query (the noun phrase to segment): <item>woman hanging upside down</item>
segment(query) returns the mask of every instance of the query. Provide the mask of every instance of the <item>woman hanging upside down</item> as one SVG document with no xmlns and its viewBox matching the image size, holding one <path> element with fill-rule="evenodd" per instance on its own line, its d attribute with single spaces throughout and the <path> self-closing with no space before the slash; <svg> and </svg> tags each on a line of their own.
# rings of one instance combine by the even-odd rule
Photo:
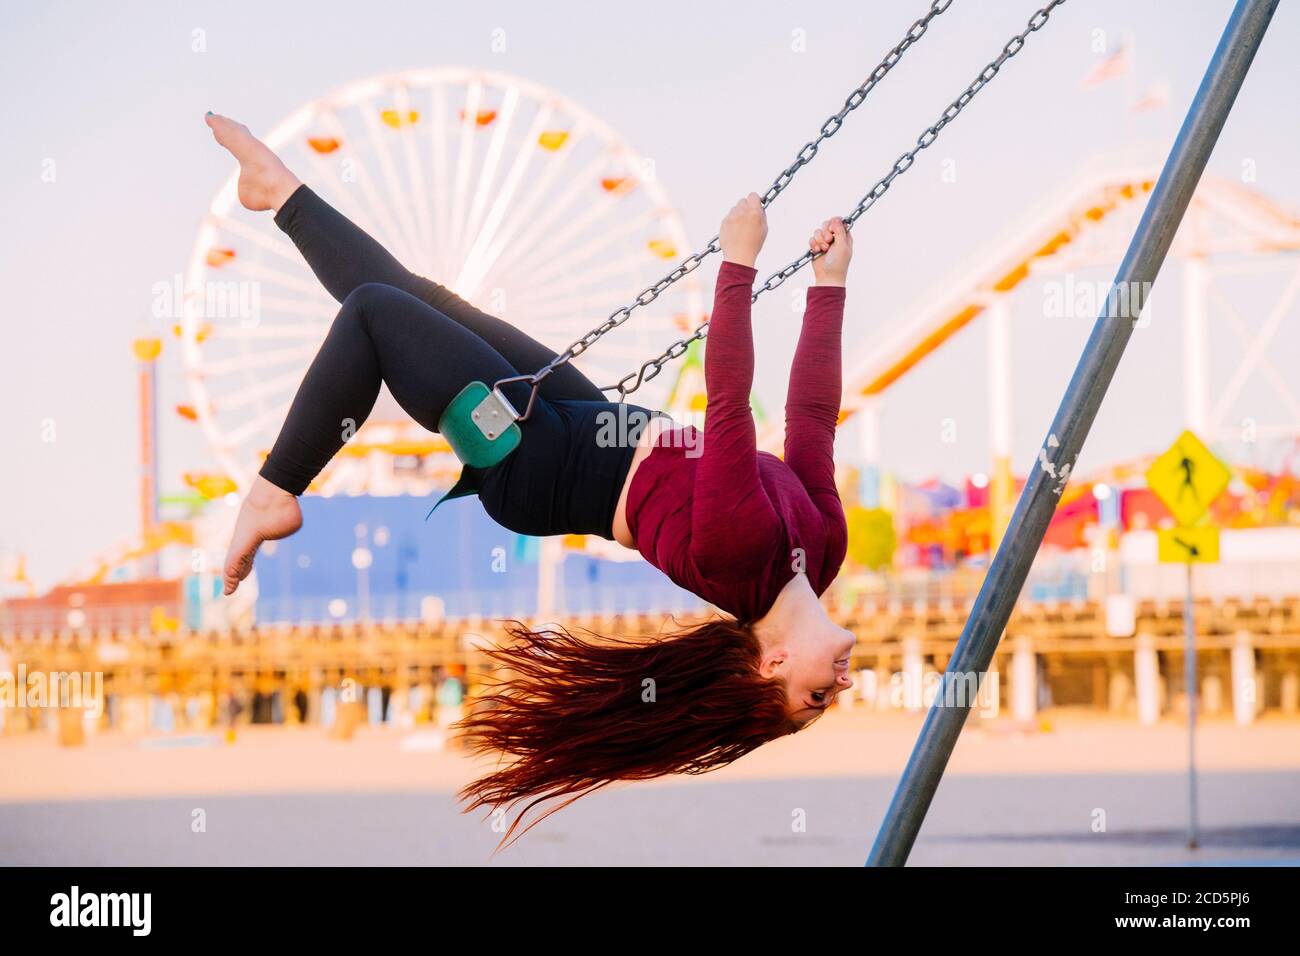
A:
<svg viewBox="0 0 1300 956">
<path fill-rule="evenodd" d="M 544 380 L 518 449 L 490 469 L 465 469 L 456 493 L 477 493 L 487 513 L 504 527 L 528 535 L 596 534 L 637 550 L 666 576 L 728 614 L 652 642 L 591 639 L 559 629 L 512 628 L 513 643 L 491 653 L 512 674 L 461 726 L 472 745 L 509 759 L 461 793 L 470 807 L 520 808 L 506 840 L 533 806 L 556 799 L 548 813 L 615 781 L 708 771 L 813 721 L 851 684 L 848 671 L 855 635 L 832 622 L 819 600 L 845 559 L 847 528 L 834 481 L 833 446 L 841 393 L 841 328 L 852 239 L 841 220 L 831 219 L 809 239 L 817 285 L 810 289 L 788 388 L 784 460 L 758 450 L 749 400 L 754 364 L 750 309 L 755 260 L 768 232 L 763 206 L 753 193 L 733 206 L 719 229 L 722 252 L 705 361 L 707 408 L 703 433 L 641 408 L 620 409 L 570 363 Z M 243 126 L 209 113 L 214 137 L 241 163 L 238 196 L 248 210 L 270 210 L 341 308 L 298 390 L 285 423 L 239 514 L 224 571 L 226 595 L 250 573 L 259 544 L 293 534 L 302 524 L 297 498 L 369 415 L 383 383 L 413 420 L 433 432 L 451 399 L 471 381 L 493 382 L 542 368 L 555 354 L 526 334 L 403 267 L 378 243 L 317 196 Z M 632 411 L 649 421 L 630 441 L 609 441 L 607 425 Z M 502 388 L 517 408 L 525 408 L 530 386 L 520 382 Z"/>
</svg>

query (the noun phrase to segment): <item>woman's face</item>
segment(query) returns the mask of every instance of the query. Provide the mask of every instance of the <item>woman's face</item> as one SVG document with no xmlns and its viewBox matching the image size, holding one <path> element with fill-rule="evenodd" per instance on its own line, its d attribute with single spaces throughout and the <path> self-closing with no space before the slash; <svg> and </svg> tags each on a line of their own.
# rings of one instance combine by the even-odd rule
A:
<svg viewBox="0 0 1300 956">
<path fill-rule="evenodd" d="M 819 717 L 831 704 L 839 693 L 854 686 L 849 673 L 850 655 L 856 641 L 854 634 L 826 619 L 793 629 L 764 656 L 763 667 L 765 676 L 781 677 L 785 680 L 790 718 L 802 727 Z"/>
</svg>

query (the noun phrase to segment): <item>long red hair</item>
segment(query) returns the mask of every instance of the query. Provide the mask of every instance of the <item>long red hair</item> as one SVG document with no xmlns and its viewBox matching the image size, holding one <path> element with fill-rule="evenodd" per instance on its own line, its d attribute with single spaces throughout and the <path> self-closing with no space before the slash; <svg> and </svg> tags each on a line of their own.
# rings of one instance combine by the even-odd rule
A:
<svg viewBox="0 0 1300 956">
<path fill-rule="evenodd" d="M 590 793 L 619 780 L 643 780 L 674 773 L 700 774 L 730 763 L 764 743 L 799 729 L 788 716 L 784 682 L 760 675 L 761 645 L 750 629 L 734 621 L 718 618 L 652 639 L 612 639 L 577 634 L 557 625 L 534 631 L 515 621 L 505 626 L 511 641 L 487 651 L 505 675 L 494 678 L 488 692 L 456 727 L 474 753 L 496 753 L 502 760 L 497 769 L 466 786 L 460 793 L 466 812 L 485 807 L 516 813 L 500 844 L 504 847 L 546 817 Z M 519 830 L 529 812 L 545 804 L 550 806 Z"/>
</svg>

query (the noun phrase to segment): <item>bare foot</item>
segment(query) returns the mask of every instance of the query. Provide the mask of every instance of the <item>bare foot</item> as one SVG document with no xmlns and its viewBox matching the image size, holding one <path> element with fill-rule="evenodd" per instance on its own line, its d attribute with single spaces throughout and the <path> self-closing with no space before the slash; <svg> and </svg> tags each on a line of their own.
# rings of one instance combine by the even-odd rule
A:
<svg viewBox="0 0 1300 956">
<path fill-rule="evenodd" d="M 251 211 L 277 210 L 302 183 L 268 147 L 250 133 L 246 127 L 226 117 L 209 113 L 204 120 L 213 131 L 216 141 L 230 152 L 241 165 L 237 189 L 238 197 L 242 205 Z"/>
<path fill-rule="evenodd" d="M 264 541 L 282 539 L 298 531 L 302 524 L 301 510 L 296 498 L 258 475 L 245 498 L 238 516 L 228 552 L 223 574 L 225 595 L 231 595 L 252 570 L 256 552 Z"/>
</svg>

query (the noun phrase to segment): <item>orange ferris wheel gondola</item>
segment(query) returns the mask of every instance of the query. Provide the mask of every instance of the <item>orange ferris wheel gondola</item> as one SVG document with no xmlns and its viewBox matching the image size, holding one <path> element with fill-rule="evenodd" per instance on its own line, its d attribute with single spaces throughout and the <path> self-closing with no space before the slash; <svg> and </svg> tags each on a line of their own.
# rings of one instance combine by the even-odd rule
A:
<svg viewBox="0 0 1300 956">
<path fill-rule="evenodd" d="M 393 109 L 383 109 L 380 114 L 382 122 L 394 129 L 398 129 L 416 124 L 420 118 L 420 113 L 414 110 L 400 111 Z"/>
<path fill-rule="evenodd" d="M 328 155 L 336 151 L 340 148 L 341 144 L 340 140 L 334 137 L 307 137 L 307 142 L 310 148 L 315 152 L 321 155 Z"/>
<path fill-rule="evenodd" d="M 538 136 L 538 143 L 543 149 L 553 152 L 557 151 L 569 140 L 570 132 L 563 130 L 552 130 L 543 132 Z"/>
<path fill-rule="evenodd" d="M 481 128 L 489 125 L 496 120 L 498 114 L 496 110 L 488 109 L 482 109 L 475 112 L 473 117 L 473 121 L 476 126 Z M 469 120 L 469 115 L 467 111 L 463 109 L 459 112 L 462 122 Z"/>
</svg>

